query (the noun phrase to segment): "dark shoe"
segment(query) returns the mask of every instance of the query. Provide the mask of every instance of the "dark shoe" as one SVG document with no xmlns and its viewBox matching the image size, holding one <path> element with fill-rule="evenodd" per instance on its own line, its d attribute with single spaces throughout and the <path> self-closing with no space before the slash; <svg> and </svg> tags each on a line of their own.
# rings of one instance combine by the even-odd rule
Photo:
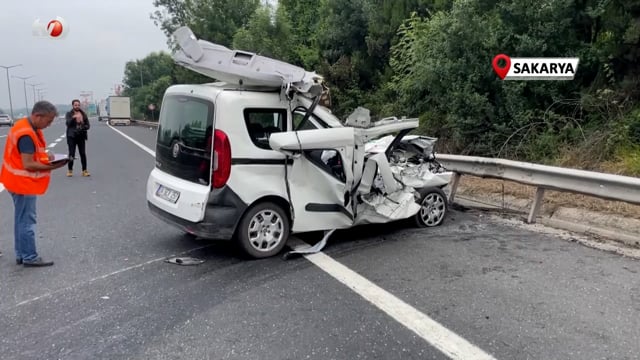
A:
<svg viewBox="0 0 640 360">
<path fill-rule="evenodd" d="M 21 259 L 16 259 L 16 264 L 19 265 L 23 264 L 23 260 Z"/>
<path fill-rule="evenodd" d="M 37 258 L 37 259 L 28 262 L 23 260 L 23 266 L 28 267 L 39 267 L 50 266 L 54 264 L 52 261 L 45 261 L 41 258 Z"/>
</svg>

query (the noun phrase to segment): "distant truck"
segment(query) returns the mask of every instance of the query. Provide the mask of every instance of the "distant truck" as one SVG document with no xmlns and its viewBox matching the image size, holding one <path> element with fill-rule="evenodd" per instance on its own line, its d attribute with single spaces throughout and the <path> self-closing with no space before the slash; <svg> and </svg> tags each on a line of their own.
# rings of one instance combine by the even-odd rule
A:
<svg viewBox="0 0 640 360">
<path fill-rule="evenodd" d="M 106 109 L 107 114 L 108 114 L 107 118 L 109 125 L 130 125 L 131 121 L 131 117 L 130 98 L 122 96 L 109 96 L 107 100 Z"/>
<path fill-rule="evenodd" d="M 105 99 L 101 99 L 98 105 L 98 120 L 100 121 L 107 120 L 108 118 L 108 113 L 106 109 L 107 100 Z"/>
</svg>

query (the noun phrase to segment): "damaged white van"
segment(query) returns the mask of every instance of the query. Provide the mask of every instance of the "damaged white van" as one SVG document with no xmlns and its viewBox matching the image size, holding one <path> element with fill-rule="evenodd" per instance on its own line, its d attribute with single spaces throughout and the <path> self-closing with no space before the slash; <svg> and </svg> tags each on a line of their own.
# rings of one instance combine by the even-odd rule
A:
<svg viewBox="0 0 640 360">
<path fill-rule="evenodd" d="M 251 53 L 233 50 L 196 38 L 189 28 L 183 26 L 173 34 L 179 48 L 173 56 L 178 64 L 219 81 L 207 84 L 170 86 L 164 95 L 157 134 L 156 163 L 148 178 L 146 196 L 150 211 L 159 218 L 189 234 L 208 239 L 236 239 L 243 250 L 253 258 L 271 257 L 281 251 L 292 233 L 349 228 L 360 224 L 381 223 L 412 218 L 418 226 L 427 227 L 441 225 L 447 210 L 446 197 L 442 189 L 448 184 L 451 174 L 440 168 L 433 156 L 434 138 L 406 134 L 418 127 L 418 120 L 390 118 L 371 123 L 367 109 L 359 108 L 343 122 L 318 102 L 325 91 L 321 76 L 292 65 Z"/>
</svg>

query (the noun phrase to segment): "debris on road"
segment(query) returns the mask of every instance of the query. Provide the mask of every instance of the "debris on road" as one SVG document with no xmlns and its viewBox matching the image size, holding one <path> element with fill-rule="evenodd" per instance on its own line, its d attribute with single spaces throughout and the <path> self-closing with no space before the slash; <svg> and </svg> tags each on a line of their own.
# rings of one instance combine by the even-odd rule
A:
<svg viewBox="0 0 640 360">
<path fill-rule="evenodd" d="M 283 255 L 283 259 L 285 260 L 292 259 L 293 255 L 300 254 L 300 255 L 305 254 L 311 254 L 320 252 L 325 246 L 327 242 L 329 237 L 334 233 L 336 229 L 332 230 L 326 231 L 323 237 L 319 242 L 314 245 L 300 246 L 294 247 L 294 249 L 288 252 Z"/>
<path fill-rule="evenodd" d="M 197 265 L 204 263 L 204 260 L 198 259 L 199 258 L 187 257 L 173 257 L 165 260 L 165 262 L 184 266 Z"/>
</svg>

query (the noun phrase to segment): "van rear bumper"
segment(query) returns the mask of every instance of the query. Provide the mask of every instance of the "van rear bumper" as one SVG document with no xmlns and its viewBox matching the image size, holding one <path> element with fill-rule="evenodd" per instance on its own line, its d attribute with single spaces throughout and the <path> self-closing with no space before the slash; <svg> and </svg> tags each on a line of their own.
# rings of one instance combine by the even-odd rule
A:
<svg viewBox="0 0 640 360">
<path fill-rule="evenodd" d="M 225 187 L 224 189 L 211 193 L 206 206 L 204 220 L 196 223 L 186 220 L 164 211 L 149 201 L 147 201 L 148 207 L 151 213 L 165 222 L 174 226 L 185 232 L 207 239 L 230 240 L 233 236 L 238 223 L 248 206 L 229 188 Z"/>
</svg>

